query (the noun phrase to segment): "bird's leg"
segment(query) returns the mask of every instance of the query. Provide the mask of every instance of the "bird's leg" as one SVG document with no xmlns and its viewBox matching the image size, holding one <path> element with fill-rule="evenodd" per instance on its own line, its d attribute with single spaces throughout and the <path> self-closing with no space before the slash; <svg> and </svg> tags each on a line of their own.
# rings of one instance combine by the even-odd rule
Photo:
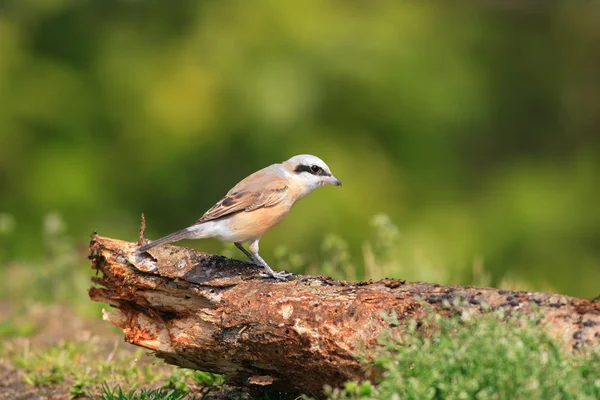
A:
<svg viewBox="0 0 600 400">
<path fill-rule="evenodd" d="M 250 244 L 249 249 L 252 254 L 257 261 L 267 270 L 267 274 L 261 274 L 261 276 L 268 277 L 272 277 L 276 279 L 286 280 L 288 276 L 293 274 L 282 272 L 277 272 L 272 269 L 262 258 L 259 254 L 259 240 L 255 240 Z"/>
<path fill-rule="evenodd" d="M 253 262 L 262 266 L 262 263 L 259 262 L 254 256 L 254 255 L 244 248 L 242 244 L 239 242 L 234 242 L 235 246 L 239 249 Z"/>
</svg>

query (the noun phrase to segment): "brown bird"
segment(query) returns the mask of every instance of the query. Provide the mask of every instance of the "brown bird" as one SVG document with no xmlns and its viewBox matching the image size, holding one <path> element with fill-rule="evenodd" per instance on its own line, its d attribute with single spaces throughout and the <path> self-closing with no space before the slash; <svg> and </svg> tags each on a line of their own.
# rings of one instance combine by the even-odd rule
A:
<svg viewBox="0 0 600 400">
<path fill-rule="evenodd" d="M 185 239 L 215 238 L 225 242 L 232 242 L 253 261 L 265 268 L 269 276 L 279 279 L 285 279 L 289 274 L 275 272 L 259 254 L 259 240 L 269 230 L 282 221 L 295 203 L 318 187 L 329 184 L 341 186 L 340 180 L 333 175 L 327 165 L 318 157 L 311 155 L 297 155 L 280 164 L 273 164 L 250 175 L 236 185 L 216 204 L 203 215 L 195 224 L 137 248 L 137 252 L 142 253 L 157 246 Z M 241 245 L 250 241 L 249 252 Z"/>
</svg>

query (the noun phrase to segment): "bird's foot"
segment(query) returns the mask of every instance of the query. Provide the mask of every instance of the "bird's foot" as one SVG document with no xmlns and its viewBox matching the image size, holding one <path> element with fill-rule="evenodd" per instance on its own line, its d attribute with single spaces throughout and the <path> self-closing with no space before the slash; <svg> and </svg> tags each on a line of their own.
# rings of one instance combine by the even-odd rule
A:
<svg viewBox="0 0 600 400">
<path fill-rule="evenodd" d="M 287 281 L 290 277 L 294 275 L 293 273 L 283 272 L 277 272 L 273 271 L 272 273 L 264 273 L 258 274 L 262 277 L 267 278 L 273 278 L 278 280 Z"/>
</svg>

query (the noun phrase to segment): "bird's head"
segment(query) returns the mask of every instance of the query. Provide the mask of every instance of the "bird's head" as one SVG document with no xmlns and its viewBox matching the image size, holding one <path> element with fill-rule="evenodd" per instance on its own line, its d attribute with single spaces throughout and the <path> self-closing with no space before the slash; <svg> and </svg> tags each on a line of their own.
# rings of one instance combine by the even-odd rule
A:
<svg viewBox="0 0 600 400">
<path fill-rule="evenodd" d="M 301 185 L 305 192 L 303 195 L 307 194 L 318 187 L 328 184 L 338 186 L 342 185 L 341 181 L 331 173 L 330 169 L 324 161 L 317 157 L 312 155 L 297 155 L 284 162 L 283 165 L 287 168 L 293 179 Z"/>
</svg>

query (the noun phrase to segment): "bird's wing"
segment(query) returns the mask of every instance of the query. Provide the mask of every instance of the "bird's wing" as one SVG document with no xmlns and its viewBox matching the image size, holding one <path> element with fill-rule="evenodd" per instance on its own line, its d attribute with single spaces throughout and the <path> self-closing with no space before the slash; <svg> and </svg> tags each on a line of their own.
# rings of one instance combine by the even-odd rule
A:
<svg viewBox="0 0 600 400">
<path fill-rule="evenodd" d="M 258 171 L 247 177 L 236 185 L 217 203 L 202 216 L 195 224 L 198 224 L 223 217 L 241 211 L 251 211 L 263 207 L 269 207 L 278 204 L 286 195 L 288 188 L 287 181 L 287 177 L 281 165 L 275 164 Z"/>
</svg>

